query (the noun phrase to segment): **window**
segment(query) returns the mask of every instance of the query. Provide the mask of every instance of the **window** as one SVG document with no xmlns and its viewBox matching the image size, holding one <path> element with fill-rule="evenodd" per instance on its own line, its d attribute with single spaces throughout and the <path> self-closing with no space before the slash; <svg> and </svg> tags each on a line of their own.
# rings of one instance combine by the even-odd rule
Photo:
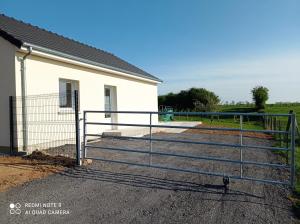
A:
<svg viewBox="0 0 300 224">
<path fill-rule="evenodd" d="M 109 87 L 105 87 L 104 93 L 105 99 L 104 98 L 105 102 L 105 111 L 111 111 L 111 89 Z M 111 114 L 109 113 L 105 113 L 105 118 L 110 118 L 111 116 Z"/>
<path fill-rule="evenodd" d="M 74 92 L 75 90 L 79 90 L 79 82 L 74 80 L 60 79 L 59 80 L 59 95 L 60 101 L 59 99 L 59 104 L 61 108 L 74 108 Z"/>
</svg>

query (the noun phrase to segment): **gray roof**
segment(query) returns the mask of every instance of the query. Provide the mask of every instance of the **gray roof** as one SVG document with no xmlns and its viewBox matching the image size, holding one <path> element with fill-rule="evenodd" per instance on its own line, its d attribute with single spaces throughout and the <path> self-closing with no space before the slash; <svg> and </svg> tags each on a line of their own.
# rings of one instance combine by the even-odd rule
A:
<svg viewBox="0 0 300 224">
<path fill-rule="evenodd" d="M 1 36 L 15 45 L 20 48 L 24 43 L 30 44 L 68 55 L 101 65 L 101 66 L 128 73 L 137 76 L 157 81 L 161 81 L 156 77 L 131 64 L 108 52 L 87 45 L 71 39 L 32 25 L 15 19 L 2 14 L 0 14 L 0 36 Z"/>
</svg>

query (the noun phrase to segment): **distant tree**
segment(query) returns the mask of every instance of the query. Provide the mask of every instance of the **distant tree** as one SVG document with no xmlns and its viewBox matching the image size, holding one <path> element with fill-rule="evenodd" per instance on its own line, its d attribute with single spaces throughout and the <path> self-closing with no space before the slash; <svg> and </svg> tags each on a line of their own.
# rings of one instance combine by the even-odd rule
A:
<svg viewBox="0 0 300 224">
<path fill-rule="evenodd" d="M 159 96 L 158 101 L 159 101 L 159 105 L 170 106 L 177 110 L 196 111 L 211 111 L 215 110 L 220 101 L 219 97 L 214 93 L 203 88 L 192 88 L 187 90 L 183 90 L 176 94 L 172 93 L 166 94 L 168 95 Z"/>
<path fill-rule="evenodd" d="M 212 111 L 216 110 L 217 105 L 220 103 L 220 100 L 218 96 L 213 92 L 207 90 L 203 88 L 192 88 L 188 91 L 189 93 L 189 97 L 192 99 L 195 112 L 196 111 Z"/>
<path fill-rule="evenodd" d="M 165 95 L 158 96 L 158 102 L 159 106 L 169 106 L 176 107 L 176 94 L 173 93 L 169 93 Z"/>
<path fill-rule="evenodd" d="M 160 95 L 162 96 L 158 96 L 158 105 L 161 105 L 159 106 L 165 105 L 166 100 L 166 96 L 164 95 Z"/>
<path fill-rule="evenodd" d="M 268 93 L 269 92 L 268 88 L 262 86 L 258 86 L 254 88 L 253 88 L 251 92 L 252 92 L 253 102 L 254 100 L 255 106 L 258 111 L 261 110 L 265 109 L 265 106 L 266 102 L 268 99 L 269 98 Z"/>
</svg>

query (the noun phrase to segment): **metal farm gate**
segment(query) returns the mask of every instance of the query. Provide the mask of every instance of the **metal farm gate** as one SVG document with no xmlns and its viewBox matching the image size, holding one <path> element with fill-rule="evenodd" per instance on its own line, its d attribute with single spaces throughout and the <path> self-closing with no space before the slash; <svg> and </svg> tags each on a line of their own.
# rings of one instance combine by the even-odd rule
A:
<svg viewBox="0 0 300 224">
<path fill-rule="evenodd" d="M 83 141 L 81 155 L 81 159 L 90 159 L 139 166 L 156 168 L 160 169 L 223 177 L 223 181 L 226 187 L 230 179 L 247 180 L 265 183 L 287 185 L 293 187 L 295 186 L 295 143 L 296 121 L 295 114 L 272 114 L 250 113 L 219 113 L 197 112 L 172 112 L 172 115 L 178 120 L 195 120 L 195 118 L 210 120 L 216 119 L 224 119 L 227 117 L 233 117 L 235 127 L 230 128 L 202 125 L 192 126 L 174 122 L 164 123 L 159 122 L 161 116 L 165 115 L 169 112 L 120 111 L 94 111 L 88 110 L 83 112 Z M 236 172 L 227 172 L 224 170 L 201 170 L 201 164 L 191 167 L 180 167 L 169 165 L 169 158 L 176 158 L 190 161 L 210 162 L 212 166 L 216 163 L 221 163 L 228 164 L 235 167 Z M 263 175 L 259 178 L 254 175 L 250 176 L 244 173 L 245 166 L 254 166 L 269 169 L 275 169 L 275 174 L 280 170 L 285 170 L 287 174 L 285 179 L 267 178 Z M 275 118 L 285 119 L 289 128 L 282 130 L 268 130 L 248 127 L 251 122 L 257 122 L 263 124 L 265 120 Z M 282 163 L 265 161 L 255 161 L 254 157 L 263 151 L 278 152 L 286 156 L 286 161 Z M 197 153 L 201 151 L 203 147 L 207 147 L 213 150 L 220 149 L 223 153 L 227 150 L 235 150 L 234 159 L 207 155 L 198 155 Z M 202 132 L 212 134 L 210 139 L 224 132 L 229 135 L 235 135 L 237 139 L 236 142 L 230 143 L 211 140 L 201 140 L 200 136 Z M 274 140 L 268 141 L 271 144 L 252 144 L 252 136 L 261 135 Z M 192 149 L 198 147 L 197 152 L 192 154 L 186 153 L 189 150 L 182 150 L 185 152 L 171 151 L 169 149 L 181 143 L 183 148 Z M 117 116 L 117 120 L 122 122 L 112 122 L 112 120 L 102 122 L 103 118 L 113 116 Z M 190 131 L 199 131 L 200 135 L 194 136 L 190 139 L 185 137 Z M 142 147 L 130 147 L 130 142 L 139 141 L 143 142 Z M 143 156 L 141 160 L 130 160 L 130 157 L 137 154 Z M 250 149 L 254 153 L 251 160 L 244 157 Z M 162 163 L 158 164 L 153 161 L 153 157 L 163 157 Z M 125 153 L 129 160 L 124 160 L 119 158 L 118 153 Z M 100 152 L 110 152 L 110 157 L 102 156 L 98 156 Z M 275 138 L 280 139 L 280 145 L 272 145 Z M 154 146 L 158 143 L 165 143 L 165 147 L 158 149 L 160 145 Z M 175 131 L 176 135 L 166 134 Z M 108 144 L 102 144 L 109 138 Z M 286 139 L 283 145 L 281 139 Z M 131 120 L 127 118 L 131 115 Z M 138 133 L 133 132 L 138 129 Z M 266 154 L 266 159 L 270 154 Z M 193 162 L 189 162 L 187 164 L 193 164 Z M 117 144 L 119 141 L 124 143 Z"/>
</svg>

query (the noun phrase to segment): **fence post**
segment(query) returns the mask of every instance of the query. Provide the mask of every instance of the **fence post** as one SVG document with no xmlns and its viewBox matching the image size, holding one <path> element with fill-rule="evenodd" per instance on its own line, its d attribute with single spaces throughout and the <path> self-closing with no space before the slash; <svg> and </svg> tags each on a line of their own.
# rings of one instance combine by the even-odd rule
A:
<svg viewBox="0 0 300 224">
<path fill-rule="evenodd" d="M 289 148 L 289 135 L 288 131 L 289 133 L 291 128 L 292 122 L 292 118 L 293 110 L 290 110 L 289 113 L 291 116 L 288 117 L 288 123 L 287 121 L 286 131 L 287 133 L 285 135 L 285 140 L 284 140 L 286 143 L 286 148 Z M 287 165 L 289 162 L 289 151 L 286 151 L 286 153 Z"/>
<path fill-rule="evenodd" d="M 83 159 L 87 158 L 86 157 L 86 113 L 87 112 L 83 111 Z"/>
<path fill-rule="evenodd" d="M 27 152 L 28 146 L 28 130 L 27 115 L 28 117 L 27 110 L 27 101 L 26 97 L 28 97 L 25 95 L 23 96 L 22 97 L 22 129 L 23 145 L 23 151 Z"/>
<path fill-rule="evenodd" d="M 273 116 L 272 118 L 271 116 L 271 129 L 273 132 L 274 128 L 274 121 L 275 121 Z M 273 134 L 274 136 L 274 133 Z"/>
<path fill-rule="evenodd" d="M 79 107 L 78 102 L 79 104 L 78 96 L 78 92 L 76 89 L 74 92 L 75 110 L 75 119 L 76 143 L 76 162 L 79 167 L 81 164 L 81 158 L 80 141 L 80 130 L 79 111 Z"/>
<path fill-rule="evenodd" d="M 242 150 L 243 142 L 243 130 L 242 132 L 243 128 L 243 115 L 240 115 L 240 147 L 241 145 L 240 150 L 240 176 L 242 179 L 243 175 L 243 148 Z"/>
<path fill-rule="evenodd" d="M 9 111 L 10 127 L 10 155 L 14 154 L 13 153 L 14 147 L 14 113 L 13 100 L 13 96 L 9 96 Z"/>
<path fill-rule="evenodd" d="M 296 133 L 295 126 L 295 113 L 291 114 L 291 145 L 291 186 L 294 190 L 295 186 L 295 131 Z"/>
<path fill-rule="evenodd" d="M 282 147 L 282 133 L 280 133 L 278 134 L 280 142 L 280 147 Z M 281 120 L 278 120 L 278 127 L 279 131 L 282 131 L 281 122 Z"/>
<path fill-rule="evenodd" d="M 149 166 L 153 165 L 152 164 L 152 114 L 150 111 L 150 151 Z"/>
</svg>

